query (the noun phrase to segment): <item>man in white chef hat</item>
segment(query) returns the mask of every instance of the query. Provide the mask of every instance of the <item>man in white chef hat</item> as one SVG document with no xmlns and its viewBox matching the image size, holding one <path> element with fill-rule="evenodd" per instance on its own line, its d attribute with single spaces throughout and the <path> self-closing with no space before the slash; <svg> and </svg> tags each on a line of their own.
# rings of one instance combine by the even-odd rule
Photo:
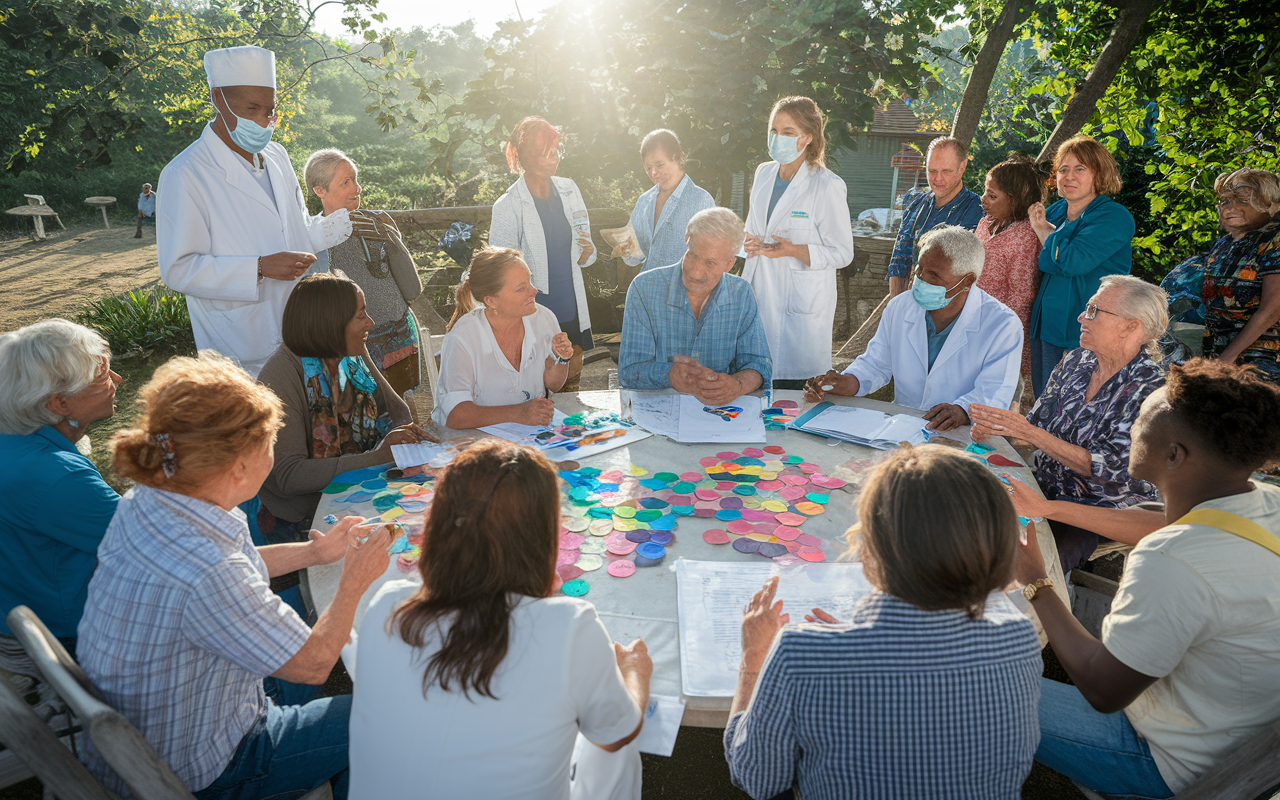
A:
<svg viewBox="0 0 1280 800">
<path fill-rule="evenodd" d="M 299 183 L 284 147 L 271 141 L 277 119 L 275 53 L 259 47 L 243 46 L 206 51 L 204 62 L 216 115 L 198 139 L 170 162 L 161 173 L 157 233 L 159 267 L 164 284 L 186 296 L 197 348 L 214 350 L 234 359 L 254 378 L 280 343 L 282 314 L 291 289 L 317 258 L 313 255 L 346 240 L 352 230 L 345 208 L 326 217 L 309 217 Z"/>
</svg>

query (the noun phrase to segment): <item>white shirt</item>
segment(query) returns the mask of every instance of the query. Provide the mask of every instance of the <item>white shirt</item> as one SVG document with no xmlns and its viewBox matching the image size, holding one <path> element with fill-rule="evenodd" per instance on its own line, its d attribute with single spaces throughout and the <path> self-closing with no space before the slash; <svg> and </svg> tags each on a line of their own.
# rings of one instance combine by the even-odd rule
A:
<svg viewBox="0 0 1280 800">
<path fill-rule="evenodd" d="M 835 270 L 845 268 L 853 259 L 853 241 L 845 182 L 829 169 L 803 164 L 789 183 L 770 216 L 769 201 L 780 164 L 770 160 L 756 169 L 745 230 L 758 237 L 779 236 L 799 245 L 808 245 L 810 262 L 807 266 L 797 258 L 755 256 L 747 259 L 742 276 L 753 286 L 761 319 L 773 358 L 775 380 L 791 380 L 811 377 L 831 370 L 832 338 L 836 301 Z"/>
<path fill-rule="evenodd" d="M 261 154 L 265 170 L 261 178 L 216 135 L 210 122 L 199 139 L 172 160 L 161 173 L 158 190 L 157 253 L 162 280 L 169 288 L 186 295 L 197 349 L 212 349 L 235 360 L 254 378 L 281 343 L 281 323 L 285 303 L 296 281 L 258 280 L 258 257 L 285 251 L 320 252 L 343 241 L 352 231 L 345 210 L 326 217 L 312 217 L 307 214 L 300 185 L 284 147 L 270 142 Z"/>
<path fill-rule="evenodd" d="M 522 174 L 493 205 L 488 242 L 490 246 L 520 249 L 531 273 L 531 283 L 541 292 L 546 293 L 550 289 L 547 250 L 540 215 Z M 580 331 L 586 331 L 591 327 L 582 269 L 594 263 L 598 254 L 595 248 L 584 264 L 578 265 L 583 251 L 579 238 L 590 238 L 590 225 L 588 212 L 578 187 L 571 179 L 552 175 L 550 180 L 554 191 L 558 192 L 567 221 L 572 230 L 571 271 L 576 298 Z"/>
<path fill-rule="evenodd" d="M 1021 322 L 1013 311 L 975 286 L 970 288 L 965 303 L 931 369 L 928 363 L 926 312 L 908 291 L 895 297 L 886 305 L 879 327 L 864 353 L 843 371 L 859 379 L 859 396 L 870 394 L 894 380 L 895 403 L 923 410 L 945 402 L 967 408 L 972 402 L 999 408 L 1009 408 L 1018 380 L 1024 336 Z"/>
<path fill-rule="evenodd" d="M 482 305 L 460 318 L 443 340 L 439 376 L 436 387 L 433 421 L 445 427 L 448 416 L 459 403 L 470 401 L 480 406 L 500 406 L 521 403 L 546 395 L 544 376 L 547 358 L 552 356 L 551 339 L 562 330 L 553 312 L 539 304 L 535 312 L 523 318 L 524 330 L 519 369 L 514 368 L 497 343 Z"/>
<path fill-rule="evenodd" d="M 1102 641 L 1108 652 L 1132 669 L 1159 679 L 1123 711 L 1138 734 L 1146 739 L 1159 772 L 1171 790 L 1178 792 L 1280 717 L 1280 557 L 1257 544 L 1212 526 L 1170 525 L 1143 538 L 1128 557 L 1120 587 L 1102 627 Z M 1221 509 L 1248 519 L 1280 536 L 1280 490 L 1255 483 L 1253 491 L 1199 504 L 1196 508 Z"/>
<path fill-rule="evenodd" d="M 612 744 L 631 734 L 640 723 L 640 710 L 624 685 L 608 634 L 590 602 L 566 597 L 522 598 L 511 616 L 508 653 L 490 683 L 495 700 L 472 691 L 469 698 L 454 686 L 447 693 L 434 683 L 423 693 L 423 676 L 429 657 L 439 650 L 439 629 L 429 631 L 425 649 L 417 653 L 395 633 L 388 634 L 385 625 L 392 610 L 421 587 L 415 580 L 387 583 L 373 599 L 359 628 L 356 678 L 350 720 L 351 800 L 398 800 L 402 798 L 467 798 L 471 800 L 568 800 L 570 789 L 570 759 L 578 732 L 597 744 Z"/>
</svg>

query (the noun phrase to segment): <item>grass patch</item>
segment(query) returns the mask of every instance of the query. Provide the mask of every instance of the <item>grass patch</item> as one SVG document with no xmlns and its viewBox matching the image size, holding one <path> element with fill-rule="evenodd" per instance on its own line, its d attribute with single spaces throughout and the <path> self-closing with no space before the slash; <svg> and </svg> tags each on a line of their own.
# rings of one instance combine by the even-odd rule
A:
<svg viewBox="0 0 1280 800">
<path fill-rule="evenodd" d="M 106 297 L 90 303 L 76 315 L 75 321 L 99 332 L 107 341 L 113 353 L 119 358 L 156 351 L 175 352 L 194 352 L 194 341 L 189 314 L 184 296 L 160 285 L 147 289 L 137 289 Z"/>
</svg>

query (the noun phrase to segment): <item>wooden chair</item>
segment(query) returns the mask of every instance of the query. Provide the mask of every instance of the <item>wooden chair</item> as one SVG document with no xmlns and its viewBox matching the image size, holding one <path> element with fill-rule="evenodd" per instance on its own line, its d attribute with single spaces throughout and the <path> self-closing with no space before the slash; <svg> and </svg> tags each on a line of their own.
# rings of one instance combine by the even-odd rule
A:
<svg viewBox="0 0 1280 800">
<path fill-rule="evenodd" d="M 33 612 L 25 606 L 17 606 L 7 615 L 7 623 L 43 675 L 75 713 L 99 753 L 139 800 L 155 800 L 194 799 L 193 795 L 133 725 L 122 715 L 107 704 L 79 666 Z M 301 800 L 332 800 L 332 791 L 327 783 L 304 796 Z"/>
<path fill-rule="evenodd" d="M 0 742 L 40 780 L 47 791 L 61 800 L 113 800 L 113 795 L 100 785 L 50 728 L 29 706 L 6 681 L 0 681 Z"/>
</svg>

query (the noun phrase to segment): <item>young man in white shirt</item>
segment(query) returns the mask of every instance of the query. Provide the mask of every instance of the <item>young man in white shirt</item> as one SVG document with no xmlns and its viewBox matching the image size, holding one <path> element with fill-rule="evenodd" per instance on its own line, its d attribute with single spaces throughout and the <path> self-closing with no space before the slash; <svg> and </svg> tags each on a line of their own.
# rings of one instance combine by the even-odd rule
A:
<svg viewBox="0 0 1280 800">
<path fill-rule="evenodd" d="M 1172 797 L 1280 716 L 1280 540 L 1280 490 L 1250 481 L 1251 473 L 1280 454 L 1280 388 L 1258 378 L 1252 369 L 1198 359 L 1171 369 L 1166 386 L 1149 395 L 1133 428 L 1130 473 L 1156 485 L 1165 501 L 1166 526 L 1144 537 L 1129 556 L 1123 579 L 1098 640 L 1088 633 L 1054 592 L 1041 590 L 1049 583 L 1033 534 L 1022 552 L 1018 577 L 1074 687 L 1042 679 L 1041 740 L 1036 759 L 1101 793 L 1156 798 Z"/>
</svg>

